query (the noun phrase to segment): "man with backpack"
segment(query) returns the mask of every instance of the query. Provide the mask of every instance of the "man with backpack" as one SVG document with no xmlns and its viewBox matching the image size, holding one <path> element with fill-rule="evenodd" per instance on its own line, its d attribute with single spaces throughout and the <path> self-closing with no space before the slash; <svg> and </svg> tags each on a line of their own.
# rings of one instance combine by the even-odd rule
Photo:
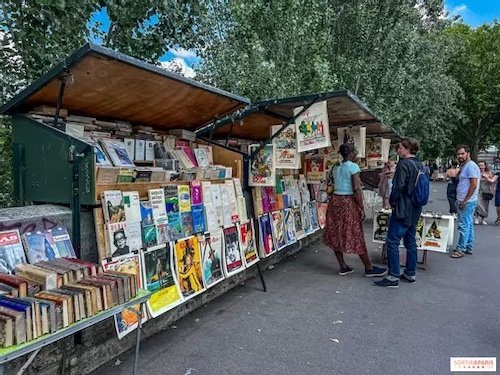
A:
<svg viewBox="0 0 500 375">
<path fill-rule="evenodd" d="M 395 172 L 390 202 L 392 209 L 386 240 L 387 257 L 389 271 L 387 276 L 382 280 L 374 282 L 375 286 L 398 288 L 400 279 L 412 283 L 416 281 L 417 252 L 416 237 L 416 226 L 419 220 L 423 206 L 427 203 L 429 196 L 429 175 L 425 172 L 423 164 L 415 156 L 419 148 L 419 142 L 411 138 L 404 138 L 399 144 L 397 150 L 400 159 Z M 407 252 L 405 273 L 400 274 L 400 263 L 399 246 L 402 238 Z"/>
</svg>

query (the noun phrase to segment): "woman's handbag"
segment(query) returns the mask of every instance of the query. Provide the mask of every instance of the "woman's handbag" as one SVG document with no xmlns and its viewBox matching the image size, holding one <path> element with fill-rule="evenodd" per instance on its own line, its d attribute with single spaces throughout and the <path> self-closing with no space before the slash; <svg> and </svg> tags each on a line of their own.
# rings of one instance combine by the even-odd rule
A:
<svg viewBox="0 0 500 375">
<path fill-rule="evenodd" d="M 491 192 L 483 192 L 482 195 L 483 200 L 488 201 L 492 200 L 494 196 Z"/>
</svg>

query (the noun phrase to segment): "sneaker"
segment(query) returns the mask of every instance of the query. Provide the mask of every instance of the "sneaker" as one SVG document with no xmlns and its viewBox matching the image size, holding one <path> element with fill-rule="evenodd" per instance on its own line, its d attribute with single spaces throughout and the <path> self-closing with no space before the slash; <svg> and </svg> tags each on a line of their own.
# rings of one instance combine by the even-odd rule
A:
<svg viewBox="0 0 500 375">
<path fill-rule="evenodd" d="M 473 253 L 474 252 L 470 249 L 467 250 L 463 252 L 468 255 L 472 255 Z"/>
<path fill-rule="evenodd" d="M 399 286 L 399 282 L 398 280 L 392 281 L 386 278 L 382 279 L 383 280 L 373 282 L 373 285 L 377 286 L 393 288 L 398 288 Z"/>
<path fill-rule="evenodd" d="M 343 276 L 353 273 L 354 269 L 349 267 L 349 266 L 344 267 L 346 268 L 341 268 L 339 271 L 339 275 L 342 276 Z"/>
<path fill-rule="evenodd" d="M 479 225 L 479 220 L 478 219 L 474 219 L 474 223 L 475 225 Z"/>
<path fill-rule="evenodd" d="M 416 281 L 416 280 L 415 276 L 411 276 L 406 274 L 407 273 L 403 273 L 400 275 L 400 279 L 403 280 L 404 280 L 410 283 L 415 283 Z"/>
<path fill-rule="evenodd" d="M 387 272 L 387 268 L 377 267 L 378 266 L 373 266 L 372 270 L 369 271 L 365 270 L 365 277 L 380 277 L 385 276 Z"/>
<path fill-rule="evenodd" d="M 483 220 L 482 223 L 482 225 L 488 225 L 487 221 L 485 220 Z"/>
</svg>

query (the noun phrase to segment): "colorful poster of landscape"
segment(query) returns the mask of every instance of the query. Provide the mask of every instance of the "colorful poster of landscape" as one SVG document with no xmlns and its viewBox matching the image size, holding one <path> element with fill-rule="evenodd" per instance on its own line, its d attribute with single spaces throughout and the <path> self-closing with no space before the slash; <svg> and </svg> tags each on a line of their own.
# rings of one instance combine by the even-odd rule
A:
<svg viewBox="0 0 500 375">
<path fill-rule="evenodd" d="M 257 246 L 255 238 L 255 233 L 254 229 L 253 220 L 251 219 L 244 222 L 241 222 L 239 226 L 239 231 L 240 241 L 242 252 L 244 256 L 245 266 L 249 267 L 259 261 Z"/>
<path fill-rule="evenodd" d="M 259 227 L 260 251 L 260 255 L 262 258 L 267 257 L 276 252 L 276 249 L 273 242 L 272 227 L 270 218 L 268 214 L 264 214 L 258 217 Z"/>
<path fill-rule="evenodd" d="M 365 158 L 366 140 L 366 127 L 354 126 L 352 127 L 346 127 L 338 128 L 337 131 L 339 145 L 346 143 L 353 143 L 358 153 L 358 158 Z"/>
<path fill-rule="evenodd" d="M 297 242 L 297 238 L 295 230 L 295 225 L 293 211 L 291 208 L 288 208 L 284 210 L 284 224 L 285 228 L 286 240 L 287 245 L 290 245 L 296 242 Z"/>
<path fill-rule="evenodd" d="M 446 253 L 447 251 L 448 238 L 449 228 L 449 220 L 439 217 L 434 217 L 432 218 L 426 218 L 424 222 L 423 234 L 422 241 L 422 248 L 425 250 L 429 250 L 433 251 Z"/>
<path fill-rule="evenodd" d="M 275 148 L 275 168 L 288 169 L 296 169 L 300 168 L 300 155 L 297 150 L 297 142 L 295 124 L 290 124 L 273 139 L 273 143 Z M 282 125 L 276 125 L 271 127 L 271 135 L 273 135 L 282 128 Z"/>
<path fill-rule="evenodd" d="M 249 164 L 249 186 L 274 186 L 276 181 L 275 180 L 274 151 L 274 145 L 267 145 L 259 150 Z M 252 153 L 260 147 L 260 145 L 256 144 L 249 146 L 249 153 Z"/>
<path fill-rule="evenodd" d="M 177 278 L 179 282 L 179 286 L 182 294 L 185 300 L 190 299 L 204 291 L 204 287 L 202 274 L 201 251 L 198 239 L 194 236 L 190 236 L 179 240 L 175 244 L 175 257 Z"/>
<path fill-rule="evenodd" d="M 298 107 L 294 109 L 294 114 L 299 116 L 295 119 L 297 139 L 297 146 L 298 152 L 303 152 L 312 150 L 331 146 L 330 139 L 329 123 L 327 107 L 327 102 L 323 101 L 312 105 L 303 111 L 304 107 Z M 301 115 L 297 115 L 302 111 Z"/>
<path fill-rule="evenodd" d="M 140 262 L 139 256 L 136 254 L 128 254 L 117 258 L 115 258 L 110 261 L 103 260 L 102 265 L 104 270 L 109 270 L 127 273 L 135 275 L 138 288 L 142 288 L 142 282 Z M 116 329 L 119 340 L 136 329 L 138 325 L 138 319 L 136 313 L 126 309 L 114 316 Z M 132 306 L 136 311 L 140 311 L 140 305 Z M 146 316 L 143 312 L 142 323 L 146 322 Z"/>
<path fill-rule="evenodd" d="M 306 180 L 308 184 L 320 184 L 325 178 L 325 158 L 323 154 L 314 154 L 305 156 L 306 170 Z"/>
<path fill-rule="evenodd" d="M 178 283 L 173 271 L 173 254 L 171 246 L 167 243 L 162 245 L 151 248 L 142 253 L 142 262 L 141 266 L 142 270 L 145 289 L 153 293 L 147 303 L 148 313 L 154 318 L 177 306 L 184 301 L 180 292 Z"/>
<path fill-rule="evenodd" d="M 219 229 L 210 233 L 202 234 L 198 235 L 200 246 L 202 251 L 203 267 L 203 278 L 206 288 L 210 288 L 225 279 L 222 267 L 223 242 L 222 231 Z"/>
<path fill-rule="evenodd" d="M 223 229 L 224 243 L 224 253 L 223 260 L 224 270 L 227 277 L 232 276 L 240 272 L 245 269 L 242 257 L 238 232 L 236 225 L 231 227 Z"/>
<path fill-rule="evenodd" d="M 284 224 L 284 220 L 283 211 L 279 210 L 273 212 L 270 214 L 271 220 L 273 237 L 275 246 L 278 251 L 282 249 L 287 246 Z"/>
</svg>

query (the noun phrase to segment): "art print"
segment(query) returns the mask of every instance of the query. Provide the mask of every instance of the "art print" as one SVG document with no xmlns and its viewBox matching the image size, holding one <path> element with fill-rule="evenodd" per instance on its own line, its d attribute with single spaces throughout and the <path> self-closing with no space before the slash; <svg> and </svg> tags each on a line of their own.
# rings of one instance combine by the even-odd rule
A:
<svg viewBox="0 0 500 375">
<path fill-rule="evenodd" d="M 422 243 L 422 249 L 446 253 L 447 251 L 448 238 L 449 224 L 448 219 L 437 217 L 431 218 L 426 218 L 424 222 L 423 234 Z"/>
<path fill-rule="evenodd" d="M 275 184 L 274 148 L 274 145 L 267 145 L 259 150 L 249 164 L 249 186 L 274 186 Z M 261 145 L 249 145 L 249 153 L 251 153 L 258 149 Z"/>
<path fill-rule="evenodd" d="M 274 242 L 277 250 L 280 250 L 287 246 L 285 231 L 284 222 L 283 211 L 279 210 L 280 211 L 275 211 L 270 214 L 272 226 L 272 230 Z"/>
<path fill-rule="evenodd" d="M 259 225 L 260 253 L 260 257 L 267 257 L 276 252 L 276 249 L 274 245 L 271 220 L 268 214 L 260 215 L 258 219 Z"/>
<path fill-rule="evenodd" d="M 329 123 L 327 107 L 327 102 L 323 101 L 312 105 L 296 118 L 295 125 L 296 123 L 297 145 L 298 152 L 303 152 L 330 146 L 330 138 Z M 303 107 L 294 108 L 294 115 L 296 115 L 303 110 Z"/>
<path fill-rule="evenodd" d="M 198 237 L 202 251 L 203 265 L 203 279 L 207 288 L 210 288 L 225 279 L 222 266 L 223 242 L 222 231 L 218 230 L 209 234 L 200 234 Z"/>
<path fill-rule="evenodd" d="M 307 155 L 305 159 L 306 167 L 306 180 L 308 184 L 319 184 L 325 180 L 325 158 L 323 154 L 316 154 L 312 155 Z"/>
<path fill-rule="evenodd" d="M 389 224 L 390 213 L 382 212 L 378 212 L 380 213 L 376 213 L 373 222 L 373 230 L 372 241 L 376 243 L 385 243 Z"/>
<path fill-rule="evenodd" d="M 250 220 L 240 223 L 239 228 L 239 233 L 241 249 L 244 257 L 245 266 L 249 267 L 259 261 L 257 246 L 255 238 L 254 226 L 253 225 L 253 220 Z"/>
<path fill-rule="evenodd" d="M 345 143 L 350 143 L 354 145 L 358 153 L 358 158 L 365 158 L 366 140 L 366 127 L 354 126 L 352 127 L 346 127 L 338 128 L 337 133 L 340 146 Z"/>
<path fill-rule="evenodd" d="M 287 245 L 290 245 L 296 242 L 297 242 L 297 237 L 295 229 L 295 223 L 293 211 L 291 208 L 289 208 L 284 210 L 284 224 L 285 228 L 286 240 Z"/>
<path fill-rule="evenodd" d="M 243 270 L 244 268 L 238 233 L 236 226 L 223 229 L 224 241 L 224 266 L 227 277 L 229 277 Z"/>
<path fill-rule="evenodd" d="M 186 238 L 178 240 L 175 245 L 175 253 L 177 277 L 182 295 L 187 300 L 203 292 L 204 288 L 202 273 L 201 252 L 198 239 L 194 235 Z"/>
<path fill-rule="evenodd" d="M 273 139 L 275 149 L 275 168 L 288 169 L 296 169 L 300 168 L 300 155 L 297 150 L 297 139 L 295 127 L 295 124 L 290 124 Z M 281 129 L 283 125 L 276 125 L 271 128 L 272 135 Z"/>
</svg>

